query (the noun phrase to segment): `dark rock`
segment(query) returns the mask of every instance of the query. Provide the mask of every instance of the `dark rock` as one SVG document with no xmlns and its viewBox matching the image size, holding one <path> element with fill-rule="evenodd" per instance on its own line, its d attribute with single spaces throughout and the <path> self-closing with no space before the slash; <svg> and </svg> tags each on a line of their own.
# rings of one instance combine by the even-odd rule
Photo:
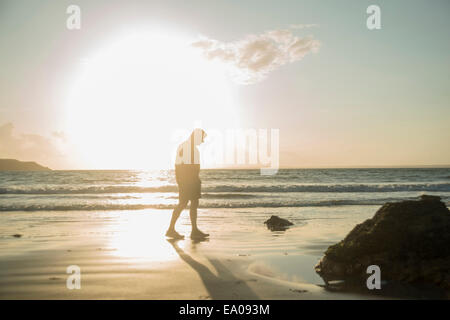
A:
<svg viewBox="0 0 450 320">
<path fill-rule="evenodd" d="M 366 272 L 368 265 L 378 265 L 381 270 L 381 279 L 395 281 L 400 283 L 433 285 L 445 289 L 450 289 L 450 210 L 440 201 L 440 197 L 423 195 L 418 201 L 405 201 L 394 203 L 386 203 L 375 213 L 374 217 L 358 225 L 340 242 L 329 247 L 321 261 L 316 265 L 315 270 L 326 282 L 334 280 L 349 280 L 353 279 L 366 280 L 369 275 Z"/>
<path fill-rule="evenodd" d="M 441 199 L 442 198 L 438 196 L 426 195 L 421 195 L 420 198 L 421 200 L 428 201 L 440 201 Z"/>
<path fill-rule="evenodd" d="M 20 234 L 15 234 L 11 236 L 14 236 L 12 237 L 19 238 L 23 236 Z"/>
<path fill-rule="evenodd" d="M 266 224 L 268 229 L 272 231 L 285 231 L 289 226 L 293 225 L 293 223 L 285 219 L 283 219 L 277 216 L 272 215 L 268 220 L 263 223 Z"/>
</svg>

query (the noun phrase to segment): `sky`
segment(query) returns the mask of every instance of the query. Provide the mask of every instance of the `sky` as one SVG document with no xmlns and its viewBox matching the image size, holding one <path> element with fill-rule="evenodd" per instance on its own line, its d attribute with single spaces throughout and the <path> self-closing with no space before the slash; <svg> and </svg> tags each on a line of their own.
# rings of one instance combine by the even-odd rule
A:
<svg viewBox="0 0 450 320">
<path fill-rule="evenodd" d="M 445 0 L 349 1 L 318 0 L 304 1 L 227 0 L 203 1 L 147 0 L 48 1 L 0 0 L 0 157 L 31 161 L 56 169 L 138 169 L 170 166 L 173 151 L 182 136 L 198 124 L 210 133 L 209 138 L 225 137 L 227 132 L 238 129 L 279 130 L 279 163 L 281 167 L 339 167 L 450 165 L 450 81 L 449 2 Z M 381 10 L 381 29 L 369 30 L 366 25 L 368 5 L 377 4 Z M 81 8 L 81 29 L 67 29 L 67 7 L 74 4 Z"/>
</svg>

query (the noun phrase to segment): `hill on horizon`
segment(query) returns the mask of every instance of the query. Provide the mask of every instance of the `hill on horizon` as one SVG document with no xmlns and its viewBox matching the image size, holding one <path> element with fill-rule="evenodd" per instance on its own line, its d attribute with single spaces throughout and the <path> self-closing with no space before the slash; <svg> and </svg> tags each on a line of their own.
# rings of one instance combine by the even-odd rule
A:
<svg viewBox="0 0 450 320">
<path fill-rule="evenodd" d="M 14 159 L 0 159 L 0 171 L 51 171 L 51 169 L 38 164 L 36 162 L 28 161 L 21 161 Z"/>
</svg>

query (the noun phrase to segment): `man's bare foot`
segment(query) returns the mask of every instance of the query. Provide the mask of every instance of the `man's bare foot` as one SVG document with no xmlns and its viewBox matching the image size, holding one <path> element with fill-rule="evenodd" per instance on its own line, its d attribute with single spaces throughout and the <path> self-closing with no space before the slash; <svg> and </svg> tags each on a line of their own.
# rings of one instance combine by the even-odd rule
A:
<svg viewBox="0 0 450 320">
<path fill-rule="evenodd" d="M 201 239 L 205 238 L 209 236 L 210 235 L 202 232 L 198 229 L 191 231 L 191 239 Z"/>
<path fill-rule="evenodd" d="M 174 230 L 168 230 L 165 235 L 170 238 L 175 239 L 184 239 L 184 236 L 180 234 Z"/>
</svg>

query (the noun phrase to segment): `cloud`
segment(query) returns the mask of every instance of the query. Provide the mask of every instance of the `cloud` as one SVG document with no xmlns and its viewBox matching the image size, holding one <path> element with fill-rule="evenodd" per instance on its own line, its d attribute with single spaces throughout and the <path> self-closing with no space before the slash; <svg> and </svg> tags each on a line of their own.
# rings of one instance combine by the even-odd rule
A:
<svg viewBox="0 0 450 320">
<path fill-rule="evenodd" d="M 15 134 L 14 125 L 11 123 L 0 125 L 0 158 L 11 158 L 26 161 L 34 161 L 39 163 L 39 164 L 53 168 L 59 167 L 65 158 L 64 154 L 60 150 L 60 140 L 63 140 L 63 133 L 58 133 L 58 138 L 53 135 L 49 138 L 38 134 L 27 134 L 23 133 L 19 134 Z"/>
<path fill-rule="evenodd" d="M 208 60 L 220 61 L 227 64 L 230 68 L 231 74 L 234 80 L 240 84 L 249 84 L 261 81 L 266 78 L 269 73 L 284 65 L 292 63 L 300 60 L 309 53 L 318 51 L 320 45 L 319 41 L 310 36 L 304 37 L 295 36 L 291 30 L 284 29 L 282 30 L 274 30 L 265 32 L 259 35 L 248 35 L 244 39 L 233 42 L 223 42 L 213 39 L 203 38 L 191 44 L 194 47 L 200 49 Z"/>
</svg>

